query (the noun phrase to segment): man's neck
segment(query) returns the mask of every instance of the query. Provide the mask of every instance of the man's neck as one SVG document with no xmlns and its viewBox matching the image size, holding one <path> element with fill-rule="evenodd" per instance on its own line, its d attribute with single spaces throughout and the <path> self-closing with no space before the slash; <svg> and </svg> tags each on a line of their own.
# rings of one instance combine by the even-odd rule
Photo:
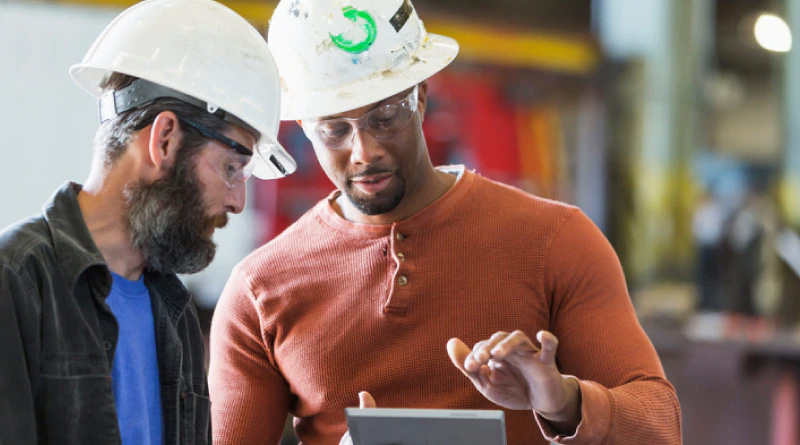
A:
<svg viewBox="0 0 800 445">
<path fill-rule="evenodd" d="M 111 271 L 130 280 L 137 280 L 141 275 L 144 268 L 144 260 L 140 252 L 133 247 L 125 216 L 125 205 L 123 195 L 125 184 L 111 174 L 103 176 L 92 175 L 78 195 L 78 201 L 84 220 L 91 235 Z"/>
<path fill-rule="evenodd" d="M 427 180 L 420 181 L 420 185 L 415 189 L 406 191 L 406 195 L 398 206 L 390 212 L 377 215 L 367 215 L 359 211 L 344 194 L 340 194 L 332 204 L 337 213 L 349 221 L 366 224 L 390 224 L 407 219 L 440 198 L 455 184 L 457 177 L 451 174 L 433 169 Z"/>
</svg>

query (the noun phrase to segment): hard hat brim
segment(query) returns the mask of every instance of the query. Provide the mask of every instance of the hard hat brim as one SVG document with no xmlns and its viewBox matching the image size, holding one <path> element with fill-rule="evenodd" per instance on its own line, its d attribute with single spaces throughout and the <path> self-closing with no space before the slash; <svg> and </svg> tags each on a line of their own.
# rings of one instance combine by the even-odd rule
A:
<svg viewBox="0 0 800 445">
<path fill-rule="evenodd" d="M 257 153 L 252 175 L 261 179 L 275 179 L 283 177 L 294 172 L 298 165 L 279 142 L 260 129 L 261 136 L 255 147 Z M 79 86 L 93 96 L 98 97 L 103 91 L 99 86 L 105 77 L 109 74 L 108 70 L 81 63 L 73 65 L 70 69 L 70 75 Z M 182 85 L 166 85 L 177 90 L 183 90 Z M 136 73 L 125 73 L 139 77 Z"/>
<path fill-rule="evenodd" d="M 264 180 L 281 178 L 294 172 L 297 168 L 296 162 L 281 145 L 277 140 L 272 138 L 268 135 L 263 135 L 256 145 L 257 155 L 256 163 L 253 170 L 253 176 Z"/>
<path fill-rule="evenodd" d="M 409 64 L 385 71 L 361 80 L 326 91 L 291 92 L 283 89 L 281 120 L 298 120 L 323 117 L 338 114 L 362 107 L 399 93 L 429 78 L 450 64 L 455 58 L 459 49 L 458 43 L 452 38 L 434 34 L 428 34 L 428 40 L 416 53 Z M 363 93 L 369 91 L 368 95 Z"/>
</svg>

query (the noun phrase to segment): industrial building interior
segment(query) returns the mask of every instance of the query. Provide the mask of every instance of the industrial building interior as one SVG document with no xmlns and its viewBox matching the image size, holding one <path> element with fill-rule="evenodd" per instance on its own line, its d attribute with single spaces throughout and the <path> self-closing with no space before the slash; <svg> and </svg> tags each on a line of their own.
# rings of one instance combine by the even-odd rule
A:
<svg viewBox="0 0 800 445">
<path fill-rule="evenodd" d="M 577 205 L 603 231 L 619 256 L 638 317 L 655 347 L 681 403 L 683 440 L 687 444 L 799 444 L 800 423 L 800 51 L 792 43 L 793 30 L 800 29 L 800 0 L 414 0 L 428 31 L 453 36 L 462 47 L 456 62 L 430 80 L 430 97 L 424 127 L 433 164 L 463 164 L 487 177 L 516 186 L 532 194 Z M 96 122 L 95 103 L 70 83 L 67 72 L 112 17 L 136 2 L 129 0 L 0 0 L 0 97 L 4 144 L 0 169 L 3 209 L 0 228 L 38 212 L 52 191 L 66 180 L 81 181 L 86 177 Z M 207 326 L 231 269 L 249 252 L 275 237 L 333 189 L 299 126 L 284 121 L 279 134 L 281 142 L 298 161 L 298 173 L 277 181 L 249 181 L 248 208 L 215 237 L 220 247 L 217 258 L 203 273 L 183 277 Z M 274 0 L 222 1 L 266 34 Z M 297 443 L 288 427 L 284 444 Z"/>
</svg>

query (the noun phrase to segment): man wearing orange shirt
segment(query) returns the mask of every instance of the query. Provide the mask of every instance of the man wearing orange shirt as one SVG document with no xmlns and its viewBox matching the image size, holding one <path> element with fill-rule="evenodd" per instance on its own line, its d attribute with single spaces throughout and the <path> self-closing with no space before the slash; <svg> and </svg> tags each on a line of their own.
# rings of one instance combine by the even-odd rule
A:
<svg viewBox="0 0 800 445">
<path fill-rule="evenodd" d="M 311 141 L 321 165 L 337 189 L 278 237 L 249 256 L 235 268 L 219 303 L 212 327 L 210 381 L 215 442 L 219 444 L 278 444 L 287 413 L 294 415 L 296 432 L 304 444 L 338 444 L 346 430 L 344 408 L 352 405 L 394 407 L 505 409 L 508 444 L 680 444 L 679 404 L 652 346 L 637 321 L 616 254 L 596 226 L 576 207 L 535 197 L 457 166 L 435 168 L 431 163 L 421 126 L 427 103 L 427 79 L 453 61 L 459 46 L 452 39 L 427 33 L 409 0 L 282 0 L 273 15 L 268 40 L 282 76 L 282 119 L 298 121 Z"/>
</svg>

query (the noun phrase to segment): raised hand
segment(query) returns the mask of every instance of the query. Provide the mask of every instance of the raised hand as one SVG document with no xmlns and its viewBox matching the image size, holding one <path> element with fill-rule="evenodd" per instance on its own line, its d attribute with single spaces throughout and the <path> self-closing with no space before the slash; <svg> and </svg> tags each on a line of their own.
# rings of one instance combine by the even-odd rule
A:
<svg viewBox="0 0 800 445">
<path fill-rule="evenodd" d="M 476 343 L 471 351 L 460 339 L 454 338 L 447 343 L 447 350 L 453 364 L 472 381 L 475 386 L 487 399 L 500 406 L 511 409 L 529 409 L 537 411 L 541 416 L 551 421 L 558 430 L 565 431 L 574 431 L 580 421 L 580 405 L 578 385 L 574 379 L 567 379 L 562 376 L 555 363 L 558 341 L 554 335 L 546 331 L 539 331 L 536 337 L 542 348 L 536 346 L 523 331 L 514 331 L 513 333 L 499 332 L 487 340 Z"/>
</svg>

